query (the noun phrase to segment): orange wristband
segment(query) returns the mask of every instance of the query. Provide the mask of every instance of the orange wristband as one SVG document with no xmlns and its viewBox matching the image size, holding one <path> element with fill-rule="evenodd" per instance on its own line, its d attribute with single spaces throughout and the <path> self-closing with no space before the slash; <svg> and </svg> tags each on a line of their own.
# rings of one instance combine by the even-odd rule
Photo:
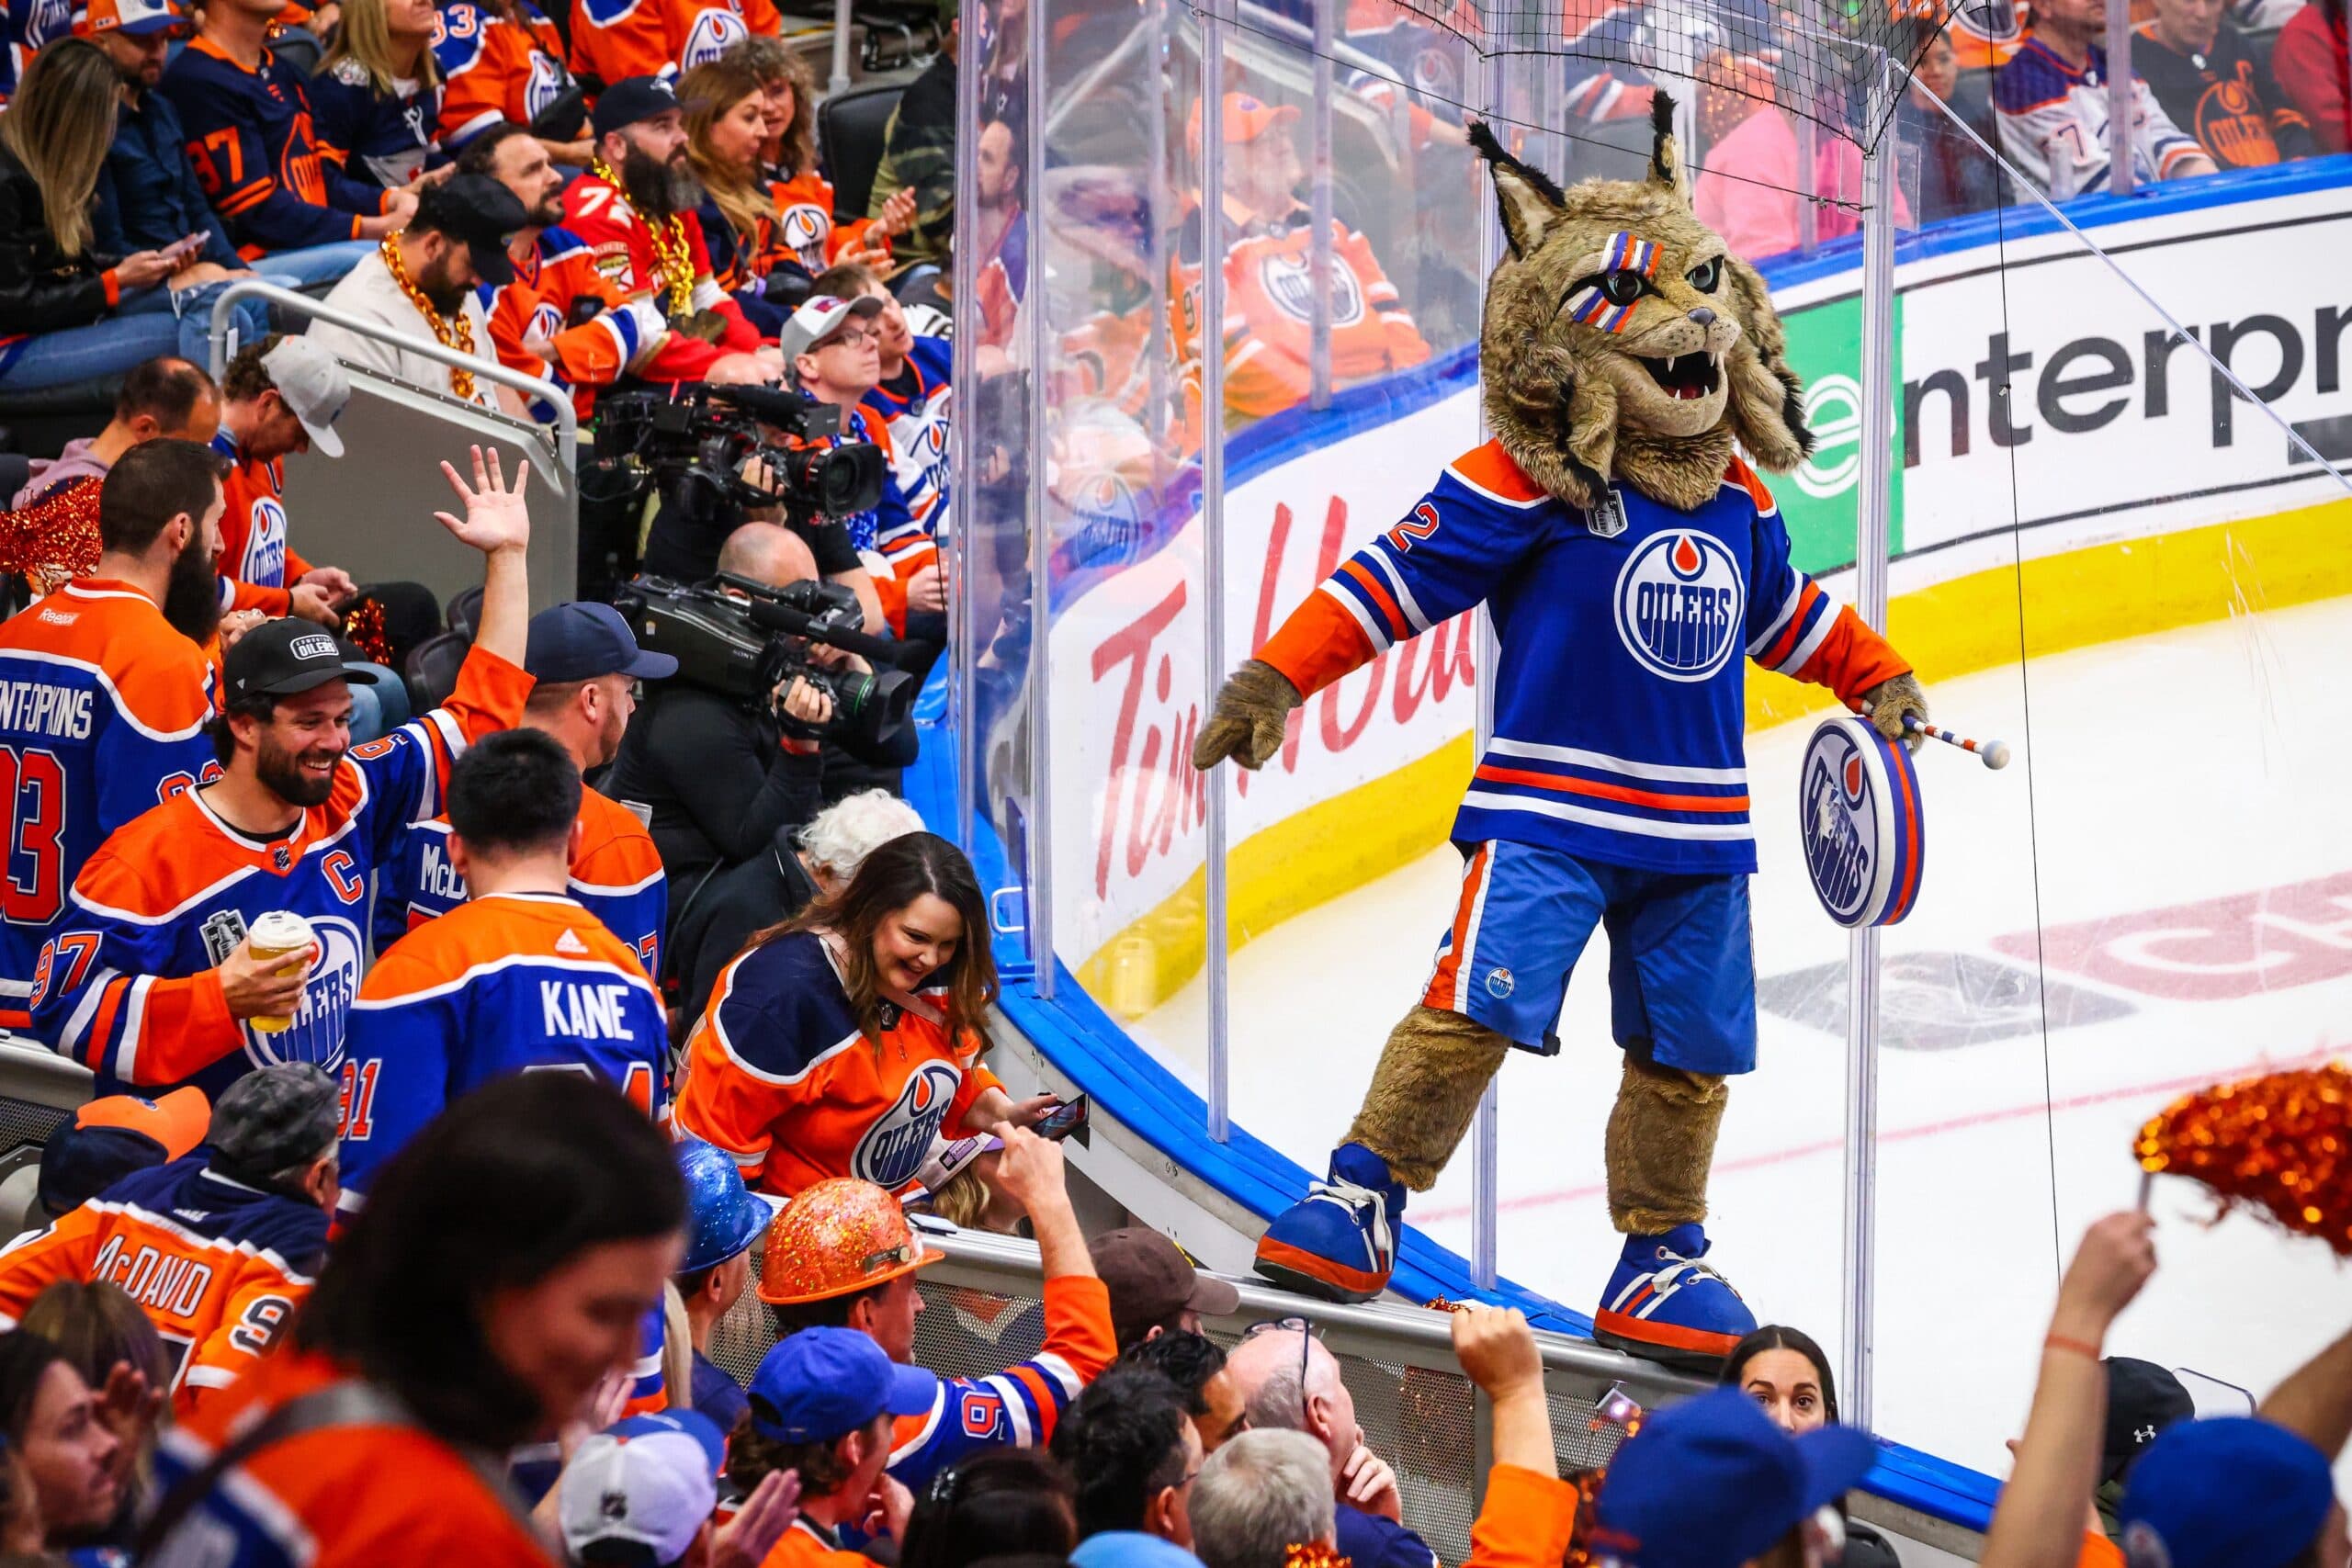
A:
<svg viewBox="0 0 2352 1568">
<path fill-rule="evenodd" d="M 2043 1348 L 2065 1351 L 2082 1355 L 2095 1361 L 2103 1360 L 2103 1352 L 2099 1346 L 2086 1341 L 2052 1333 L 2045 1339 Z"/>
</svg>

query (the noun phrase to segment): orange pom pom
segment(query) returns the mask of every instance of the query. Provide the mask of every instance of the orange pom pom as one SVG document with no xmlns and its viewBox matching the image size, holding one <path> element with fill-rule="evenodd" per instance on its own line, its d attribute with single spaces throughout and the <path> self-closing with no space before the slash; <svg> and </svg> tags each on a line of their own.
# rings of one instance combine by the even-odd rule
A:
<svg viewBox="0 0 2352 1568">
<path fill-rule="evenodd" d="M 1320 1541 L 1302 1544 L 1292 1544 L 1285 1549 L 1284 1568 L 1351 1568 L 1351 1559 L 1339 1554 L 1331 1546 Z"/>
<path fill-rule="evenodd" d="M 2243 1206 L 2257 1209 L 2291 1231 L 2320 1237 L 2341 1256 L 2352 1256 L 2352 1069 L 2334 1063 L 2317 1069 L 2286 1072 L 2214 1088 L 2182 1098 L 2144 1126 L 2135 1141 L 2134 1151 L 2144 1170 L 2192 1177 L 2218 1194 L 2223 1209 Z"/>
<path fill-rule="evenodd" d="M 361 600 L 344 615 L 344 636 L 371 661 L 390 666 L 392 662 L 393 650 L 386 626 L 383 607 L 371 598 Z"/>
</svg>

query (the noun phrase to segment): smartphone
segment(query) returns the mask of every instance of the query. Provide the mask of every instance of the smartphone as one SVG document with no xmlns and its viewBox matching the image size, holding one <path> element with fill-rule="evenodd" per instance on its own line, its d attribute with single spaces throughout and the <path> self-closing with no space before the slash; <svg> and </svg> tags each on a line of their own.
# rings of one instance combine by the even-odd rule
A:
<svg viewBox="0 0 2352 1568">
<path fill-rule="evenodd" d="M 1062 1102 L 1033 1126 L 1032 1131 L 1041 1137 L 1055 1141 L 1073 1139 L 1082 1147 L 1090 1146 L 1089 1117 L 1090 1104 L 1088 1097 L 1082 1092 L 1074 1099 Z"/>
</svg>

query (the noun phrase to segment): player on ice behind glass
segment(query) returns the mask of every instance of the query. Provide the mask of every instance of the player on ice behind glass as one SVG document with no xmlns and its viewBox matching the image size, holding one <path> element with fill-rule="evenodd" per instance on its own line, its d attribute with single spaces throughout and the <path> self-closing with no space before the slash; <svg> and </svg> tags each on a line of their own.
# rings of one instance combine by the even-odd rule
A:
<svg viewBox="0 0 2352 1568">
<path fill-rule="evenodd" d="M 1399 523 L 1348 558 L 1225 685 L 1193 754 L 1195 766 L 1261 765 L 1280 750 L 1293 708 L 1392 646 L 1485 603 L 1499 639 L 1492 734 L 1451 834 L 1466 861 L 1459 905 L 1424 994 L 1391 1033 L 1359 1114 L 1308 1197 L 1276 1217 L 1257 1249 L 1260 1271 L 1316 1294 L 1361 1301 L 1386 1288 L 1407 1192 L 1432 1186 L 1511 1045 L 1551 1055 L 1567 980 L 1595 928 L 1608 931 L 1613 1032 L 1626 1058 L 1604 1145 L 1611 1218 L 1625 1240 L 1595 1315 L 1597 1337 L 1661 1359 L 1713 1363 L 1756 1323 L 1736 1292 L 1704 1262 L 1707 1184 L 1730 1077 L 1755 1067 L 1756 1027 L 1747 878 L 1757 868 L 1743 747 L 1746 659 L 1867 705 L 1880 735 L 1899 741 L 1927 703 L 1906 660 L 1798 568 L 1772 497 L 1747 462 L 1786 470 L 1810 449 L 1798 385 L 1763 281 L 1695 217 L 1667 96 L 1657 94 L 1646 179 L 1584 182 L 1566 194 L 1473 128 L 1496 183 L 1507 250 L 1488 286 L 1480 378 L 1497 439 L 1456 460 Z"/>
<path fill-rule="evenodd" d="M 350 747 L 351 682 L 375 678 L 346 664 L 334 637 L 304 621 L 272 620 L 246 634 L 225 658 L 225 710 L 209 722 L 223 777 L 140 814 L 111 837 L 83 869 L 41 953 L 31 1006 L 36 1032 L 55 1049 L 92 1068 L 99 1094 L 194 1084 L 215 1095 L 250 1067 L 277 1060 L 337 1065 L 350 1005 L 358 987 L 369 876 L 398 850 L 413 822 L 437 813 L 452 762 L 472 741 L 518 722 L 531 682 L 522 670 L 527 618 L 526 473 L 507 487 L 496 454 L 473 448 L 474 485 L 441 465 L 467 515 L 436 514 L 444 527 L 486 558 L 480 631 L 448 703 L 368 746 Z M 255 954 L 248 929 L 272 911 L 300 915 L 313 929 L 312 958 L 306 968 Z M 263 1032 L 253 1021 L 285 1016 L 292 1022 L 283 1032 Z"/>
</svg>

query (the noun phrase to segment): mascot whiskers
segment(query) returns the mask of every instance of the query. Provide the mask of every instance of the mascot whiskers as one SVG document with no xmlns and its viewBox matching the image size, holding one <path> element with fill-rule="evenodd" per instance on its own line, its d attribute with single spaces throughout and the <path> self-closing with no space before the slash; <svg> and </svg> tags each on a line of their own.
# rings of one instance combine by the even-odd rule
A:
<svg viewBox="0 0 2352 1568">
<path fill-rule="evenodd" d="M 1743 747 L 1746 660 L 1860 699 L 1890 740 L 1927 704 L 1906 661 L 1792 563 L 1789 537 L 1758 468 L 1792 469 L 1811 447 L 1781 327 L 1760 277 L 1694 216 L 1667 96 L 1657 96 L 1647 177 L 1558 187 L 1474 126 L 1474 141 L 1491 166 L 1508 251 L 1487 286 L 1480 378 L 1491 442 L 1457 458 L 1396 526 L 1346 560 L 1224 686 L 1193 755 L 1195 766 L 1263 764 L 1304 699 L 1391 647 L 1484 603 L 1499 640 L 1492 731 L 1452 831 L 1466 864 L 1458 903 L 1422 997 L 1388 1036 L 1360 1111 L 1320 1182 L 1266 1230 L 1256 1266 L 1284 1285 L 1339 1300 L 1369 1299 L 1387 1283 L 1408 1191 L 1428 1190 L 1461 1140 L 1485 1087 L 1513 1045 L 1549 1055 L 1569 976 L 1597 926 L 1607 933 L 1613 1033 L 1624 1064 L 1605 1137 L 1608 1205 L 1624 1243 L 1595 1311 L 1597 1337 L 1659 1359 L 1711 1363 L 1755 1324 L 1736 1291 L 1705 1260 L 1708 1177 L 1731 1077 L 1755 1066 L 1756 1026 L 1747 878 L 1757 868 Z"/>
</svg>

